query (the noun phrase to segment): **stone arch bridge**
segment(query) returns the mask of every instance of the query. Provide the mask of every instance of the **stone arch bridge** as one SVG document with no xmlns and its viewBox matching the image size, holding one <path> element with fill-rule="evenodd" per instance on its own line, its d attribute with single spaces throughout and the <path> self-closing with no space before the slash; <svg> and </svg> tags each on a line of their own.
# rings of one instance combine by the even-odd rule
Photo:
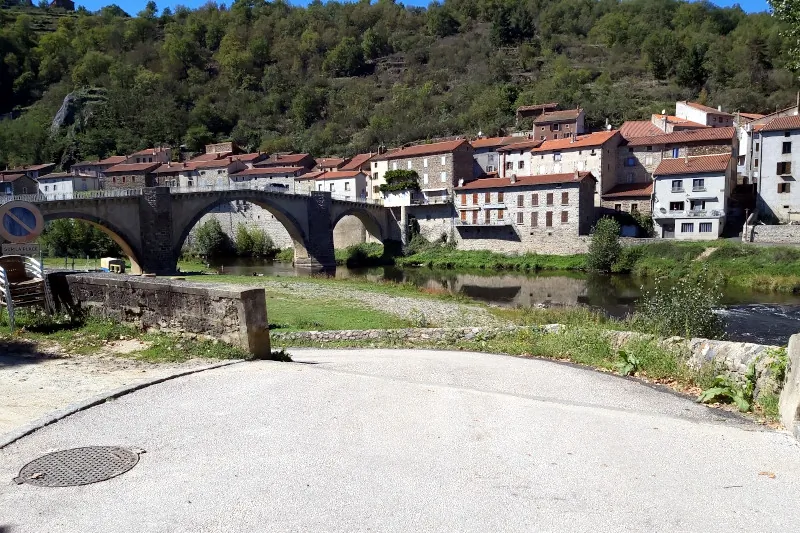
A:
<svg viewBox="0 0 800 533">
<path fill-rule="evenodd" d="M 154 187 L 128 191 L 120 190 L 93 191 L 64 197 L 38 195 L 30 198 L 17 198 L 37 204 L 46 221 L 62 218 L 78 219 L 91 223 L 110 236 L 130 258 L 134 271 L 164 275 L 175 273 L 183 244 L 192 228 L 203 216 L 222 204 L 239 200 L 255 204 L 269 211 L 286 228 L 294 244 L 296 267 L 320 270 L 335 270 L 333 229 L 341 218 L 350 215 L 357 217 L 372 236 L 385 243 L 401 240 L 400 227 L 390 209 L 374 204 L 333 198 L 329 192 L 314 192 L 299 194 L 255 188 L 236 188 L 205 190 L 198 188 L 171 189 L 167 187 Z"/>
</svg>

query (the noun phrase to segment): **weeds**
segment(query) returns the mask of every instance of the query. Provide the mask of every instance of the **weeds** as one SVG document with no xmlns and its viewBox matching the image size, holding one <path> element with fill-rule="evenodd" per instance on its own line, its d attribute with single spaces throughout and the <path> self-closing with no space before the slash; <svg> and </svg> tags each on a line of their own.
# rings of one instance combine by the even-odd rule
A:
<svg viewBox="0 0 800 533">
<path fill-rule="evenodd" d="M 710 388 L 704 390 L 696 400 L 701 403 L 733 403 L 738 407 L 741 412 L 747 412 L 751 410 L 752 398 L 752 388 L 747 386 L 741 386 L 730 378 L 723 376 L 717 376 Z"/>
<path fill-rule="evenodd" d="M 621 361 L 615 363 L 615 367 L 619 373 L 625 376 L 629 376 L 634 375 L 640 366 L 640 362 L 638 358 L 632 354 L 623 350 L 618 350 L 618 355 Z"/>
</svg>

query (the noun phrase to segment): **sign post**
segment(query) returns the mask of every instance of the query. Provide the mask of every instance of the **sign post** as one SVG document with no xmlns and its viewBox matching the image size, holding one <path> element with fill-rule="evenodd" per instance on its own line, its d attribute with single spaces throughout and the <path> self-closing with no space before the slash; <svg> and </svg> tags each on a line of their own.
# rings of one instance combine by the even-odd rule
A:
<svg viewBox="0 0 800 533">
<path fill-rule="evenodd" d="M 0 236 L 11 243 L 18 244 L 30 243 L 38 238 L 44 228 L 44 222 L 43 217 L 39 209 L 34 205 L 27 202 L 17 201 L 12 201 L 0 206 Z"/>
</svg>

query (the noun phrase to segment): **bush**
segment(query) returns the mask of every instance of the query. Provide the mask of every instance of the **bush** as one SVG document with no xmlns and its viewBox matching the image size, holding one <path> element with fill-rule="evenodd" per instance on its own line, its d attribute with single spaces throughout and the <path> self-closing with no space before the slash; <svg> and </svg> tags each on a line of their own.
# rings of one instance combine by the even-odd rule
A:
<svg viewBox="0 0 800 533">
<path fill-rule="evenodd" d="M 223 231 L 219 221 L 215 218 L 211 218 L 199 226 L 195 233 L 194 246 L 193 246 L 195 254 L 205 257 L 212 257 L 224 255 L 229 252 L 231 247 L 229 238 Z"/>
<path fill-rule="evenodd" d="M 619 240 L 620 226 L 618 222 L 613 219 L 604 216 L 595 226 L 586 261 L 587 267 L 591 270 L 607 272 L 611 271 L 614 264 L 618 261 L 622 249 Z"/>
<path fill-rule="evenodd" d="M 275 255 L 276 251 L 273 241 L 264 230 L 257 228 L 249 229 L 242 224 L 238 224 L 236 236 L 235 245 L 237 255 L 245 257 L 262 257 Z"/>
<path fill-rule="evenodd" d="M 644 294 L 637 305 L 637 310 L 633 318 L 633 323 L 636 329 L 648 331 L 660 336 L 671 336 L 675 335 L 687 338 L 697 337 L 712 338 L 723 338 L 725 331 L 725 320 L 714 310 L 719 304 L 721 296 L 718 280 L 711 281 L 704 270 L 692 276 L 683 277 L 670 284 L 663 278 L 658 278 L 654 289 Z"/>
</svg>

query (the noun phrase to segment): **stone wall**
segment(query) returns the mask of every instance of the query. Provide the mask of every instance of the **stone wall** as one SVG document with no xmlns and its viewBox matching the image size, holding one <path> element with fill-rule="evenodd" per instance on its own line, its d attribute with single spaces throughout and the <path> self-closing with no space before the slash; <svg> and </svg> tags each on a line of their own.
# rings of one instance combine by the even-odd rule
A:
<svg viewBox="0 0 800 533">
<path fill-rule="evenodd" d="M 270 342 L 264 289 L 238 285 L 195 283 L 177 280 L 110 274 L 75 274 L 64 272 L 52 272 L 48 277 L 57 309 L 111 319 L 143 329 L 153 329 L 178 333 L 190 333 L 221 340 L 240 347 L 260 358 L 271 357 Z"/>
<path fill-rule="evenodd" d="M 747 231 L 743 231 L 743 240 L 748 238 L 752 242 L 774 243 L 789 244 L 800 244 L 800 225 L 769 225 L 757 224 L 752 226 L 748 225 L 746 229 Z"/>
<path fill-rule="evenodd" d="M 783 389 L 780 397 L 779 406 L 781 421 L 786 429 L 790 431 L 797 439 L 800 439 L 800 335 L 793 335 L 790 339 L 787 351 L 788 361 L 788 367 Z"/>
<path fill-rule="evenodd" d="M 308 344 L 323 345 L 327 343 L 371 342 L 400 347 L 410 344 L 424 345 L 451 349 L 458 341 L 487 340 L 502 335 L 517 334 L 525 331 L 542 334 L 557 334 L 565 330 L 565 326 L 557 324 L 530 327 L 520 326 L 456 328 L 412 328 L 388 330 L 307 331 L 301 332 L 273 333 L 273 341 L 282 346 L 292 346 L 292 342 Z M 671 347 L 682 352 L 689 367 L 698 370 L 712 365 L 720 372 L 739 382 L 744 382 L 751 366 L 755 367 L 756 380 L 754 394 L 755 399 L 761 394 L 774 394 L 780 391 L 782 384 L 777 382 L 770 367 L 774 356 L 772 351 L 778 347 L 747 343 L 700 339 L 683 339 L 676 337 L 659 341 L 664 347 Z M 606 331 L 607 337 L 613 347 L 619 349 L 632 340 L 653 337 L 635 332 Z M 800 370 L 793 375 L 798 388 L 792 404 L 797 408 L 800 397 Z M 800 334 L 792 352 L 800 366 Z"/>
<path fill-rule="evenodd" d="M 202 224 L 213 218 L 218 220 L 223 231 L 235 242 L 237 228 L 241 224 L 250 229 L 260 229 L 269 235 L 276 247 L 282 249 L 293 246 L 293 242 L 288 232 L 281 222 L 267 210 L 255 204 L 242 201 L 237 201 L 226 204 L 222 204 L 201 218 L 197 225 L 191 230 L 185 246 L 191 246 L 196 229 Z"/>
</svg>

